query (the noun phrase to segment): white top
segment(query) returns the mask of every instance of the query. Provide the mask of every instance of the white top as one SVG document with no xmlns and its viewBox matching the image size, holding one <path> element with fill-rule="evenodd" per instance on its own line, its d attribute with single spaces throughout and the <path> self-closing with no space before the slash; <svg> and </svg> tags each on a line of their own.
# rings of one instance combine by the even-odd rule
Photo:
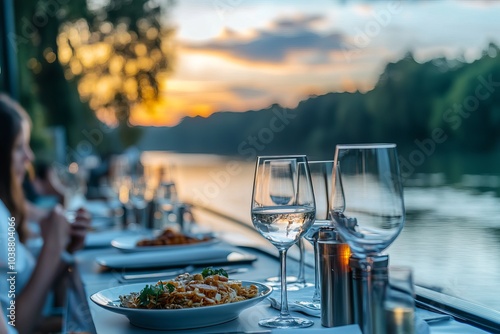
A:
<svg viewBox="0 0 500 334">
<path fill-rule="evenodd" d="M 15 217 L 12 216 L 1 200 L 0 202 L 0 296 L 0 300 L 2 308 L 7 318 L 6 320 L 8 329 L 8 333 L 17 333 L 16 328 L 8 324 L 15 319 L 15 323 L 22 320 L 15 318 L 15 299 L 21 292 L 29 280 L 35 265 L 35 261 L 32 255 L 19 240 L 18 234 L 15 228 Z"/>
</svg>

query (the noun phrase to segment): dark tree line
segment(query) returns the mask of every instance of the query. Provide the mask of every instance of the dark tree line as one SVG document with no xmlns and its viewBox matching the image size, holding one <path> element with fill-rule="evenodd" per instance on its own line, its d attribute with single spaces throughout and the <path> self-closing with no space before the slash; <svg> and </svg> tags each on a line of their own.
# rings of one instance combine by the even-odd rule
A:
<svg viewBox="0 0 500 334">
<path fill-rule="evenodd" d="M 422 63 L 417 62 L 410 53 L 396 63 L 389 63 L 373 89 L 365 93 L 332 93 L 303 100 L 295 109 L 285 109 L 277 105 L 261 110 L 242 113 L 220 112 L 206 118 L 197 117 L 184 119 L 178 126 L 168 129 L 148 129 L 141 143 L 141 148 L 175 150 L 183 152 L 207 152 L 240 156 L 249 159 L 258 154 L 304 153 L 319 158 L 331 158 L 337 143 L 375 142 L 396 142 L 402 151 L 410 151 L 418 148 L 417 142 L 425 142 L 440 133 L 439 142 L 440 150 L 444 152 L 458 149 L 464 152 L 488 152 L 498 147 L 500 136 L 500 49 L 491 43 L 484 51 L 481 58 L 471 63 L 441 58 Z"/>
</svg>

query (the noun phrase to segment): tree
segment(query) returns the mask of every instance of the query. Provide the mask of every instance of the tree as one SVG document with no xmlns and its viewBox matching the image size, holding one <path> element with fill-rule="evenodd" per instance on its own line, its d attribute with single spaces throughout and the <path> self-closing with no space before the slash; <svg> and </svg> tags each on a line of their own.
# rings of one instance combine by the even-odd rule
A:
<svg viewBox="0 0 500 334">
<path fill-rule="evenodd" d="M 148 110 L 149 106 L 162 104 L 161 87 L 172 67 L 172 49 L 169 43 L 172 28 L 166 28 L 162 18 L 173 2 L 165 0 L 161 6 L 153 1 L 110 0 L 105 2 L 61 1 L 30 1 L 17 2 L 16 14 L 17 34 L 15 41 L 18 47 L 21 76 L 21 100 L 33 117 L 37 134 L 46 126 L 63 126 L 66 130 L 68 144 L 74 148 L 84 138 L 85 131 L 99 126 L 99 121 L 117 127 L 124 146 L 132 145 L 139 137 L 139 130 L 131 127 L 129 123 L 130 113 L 135 109 Z M 36 135 L 35 142 L 42 142 Z"/>
<path fill-rule="evenodd" d="M 78 90 L 81 96 L 97 114 L 99 118 L 113 124 L 128 124 L 132 111 L 147 112 L 156 105 L 164 103 L 164 97 L 160 94 L 168 74 L 172 68 L 172 47 L 170 42 L 173 29 L 165 26 L 161 21 L 164 14 L 162 8 L 156 2 L 150 1 L 142 3 L 127 1 L 111 1 L 106 5 L 93 10 L 94 15 L 90 21 L 82 19 L 64 24 L 58 37 L 59 47 L 59 59 L 65 66 L 65 76 L 69 79 L 78 77 Z"/>
</svg>

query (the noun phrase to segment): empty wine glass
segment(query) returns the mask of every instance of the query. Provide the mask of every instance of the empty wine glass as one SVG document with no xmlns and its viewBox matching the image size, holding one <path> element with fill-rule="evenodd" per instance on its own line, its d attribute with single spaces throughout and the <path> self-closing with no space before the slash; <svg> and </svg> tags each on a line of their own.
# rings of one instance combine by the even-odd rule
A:
<svg viewBox="0 0 500 334">
<path fill-rule="evenodd" d="M 135 212 L 136 217 L 136 221 L 137 227 L 142 228 L 146 227 L 147 214 L 146 209 L 148 204 L 146 195 L 147 191 L 147 184 L 144 177 L 138 177 L 134 179 L 133 178 L 130 190 L 129 199 Z"/>
<path fill-rule="evenodd" d="M 62 187 L 64 199 L 64 205 L 66 209 L 75 210 L 82 206 L 85 201 L 85 194 L 87 190 L 86 185 L 85 172 L 81 164 L 80 165 L 76 162 L 73 162 L 68 165 L 56 164 L 55 163 L 51 175 Z"/>
<path fill-rule="evenodd" d="M 338 169 L 338 173 L 333 173 L 331 209 L 330 213 L 342 238 L 348 243 L 355 256 L 359 259 L 360 267 L 367 272 L 371 270 L 373 261 L 371 257 L 386 249 L 397 237 L 403 228 L 405 220 L 405 214 L 402 185 L 397 152 L 395 144 L 360 144 L 356 145 L 337 145 L 335 155 L 335 163 Z M 362 305 L 364 317 L 360 325 L 363 333 L 372 333 L 370 302 L 370 293 L 365 293 L 363 297 Z M 369 291 L 369 284 L 363 291 Z"/>
<path fill-rule="evenodd" d="M 320 297 L 319 274 L 319 254 L 317 242 L 319 232 L 322 227 L 333 226 L 329 216 L 329 209 L 332 181 L 332 174 L 334 163 L 331 159 L 330 161 L 308 161 L 314 191 L 316 207 L 316 213 L 315 220 L 312 226 L 304 236 L 305 239 L 312 243 L 314 250 L 315 271 L 314 278 L 314 293 L 311 301 L 304 300 L 296 302 L 312 309 L 320 310 L 321 297 Z"/>
<path fill-rule="evenodd" d="M 281 307 L 280 316 L 259 321 L 260 326 L 276 328 L 295 328 L 312 326 L 313 322 L 307 319 L 290 316 L 288 308 L 286 281 L 286 254 L 288 249 L 309 229 L 313 222 L 315 214 L 315 201 L 306 156 L 281 156 L 279 157 L 259 157 L 256 165 L 251 207 L 252 221 L 257 231 L 274 245 L 279 251 L 281 274 Z"/>
</svg>

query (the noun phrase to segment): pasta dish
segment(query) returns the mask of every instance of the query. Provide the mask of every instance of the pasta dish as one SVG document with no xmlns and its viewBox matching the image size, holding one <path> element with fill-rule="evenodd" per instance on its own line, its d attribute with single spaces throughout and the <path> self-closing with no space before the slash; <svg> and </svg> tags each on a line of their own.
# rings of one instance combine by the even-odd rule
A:
<svg viewBox="0 0 500 334">
<path fill-rule="evenodd" d="M 229 280 L 224 270 L 218 270 L 206 269 L 201 273 L 192 275 L 187 273 L 177 276 L 175 279 L 167 281 L 160 281 L 154 285 L 146 285 L 145 288 L 138 293 L 133 293 L 124 296 L 120 296 L 120 306 L 130 308 L 157 309 L 178 309 L 199 307 L 231 303 L 246 300 L 257 296 L 258 292 L 258 288 L 253 284 L 247 287 L 242 286 L 241 282 Z"/>
</svg>

